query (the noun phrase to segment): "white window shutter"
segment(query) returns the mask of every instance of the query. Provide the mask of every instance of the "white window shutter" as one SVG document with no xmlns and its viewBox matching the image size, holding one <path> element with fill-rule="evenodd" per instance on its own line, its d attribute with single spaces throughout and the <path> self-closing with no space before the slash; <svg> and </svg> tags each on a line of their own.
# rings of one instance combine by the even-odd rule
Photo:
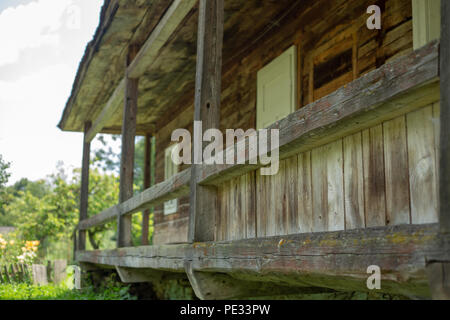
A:
<svg viewBox="0 0 450 320">
<path fill-rule="evenodd" d="M 258 72 L 257 79 L 257 129 L 261 129 L 266 128 L 275 122 L 284 118 L 295 111 L 297 96 L 297 46 L 293 46 L 286 51 Z"/>
<path fill-rule="evenodd" d="M 413 44 L 415 50 L 440 37 L 441 13 L 441 0 L 412 0 L 413 16 Z M 447 1 L 449 0 L 442 0 Z"/>
</svg>

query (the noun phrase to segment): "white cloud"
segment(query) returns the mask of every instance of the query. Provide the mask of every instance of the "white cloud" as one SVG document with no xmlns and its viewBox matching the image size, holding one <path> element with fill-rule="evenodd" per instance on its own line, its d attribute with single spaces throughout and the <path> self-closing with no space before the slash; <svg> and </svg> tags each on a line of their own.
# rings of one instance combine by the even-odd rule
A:
<svg viewBox="0 0 450 320">
<path fill-rule="evenodd" d="M 20 5 L 15 8 L 9 8 L 0 13 L 0 43 L 2 43 L 2 50 L 0 50 L 0 66 L 10 64 L 18 61 L 21 51 L 30 48 L 36 48 L 45 45 L 56 47 L 59 43 L 60 35 L 58 31 L 62 26 L 62 19 L 64 14 L 73 2 L 73 0 L 39 0 L 26 5 Z"/>
<path fill-rule="evenodd" d="M 40 179 L 55 171 L 57 161 L 62 161 L 68 166 L 79 167 L 81 162 L 82 135 L 78 133 L 68 133 L 60 131 L 56 126 L 59 121 L 73 83 L 77 66 L 87 43 L 91 39 L 97 25 L 102 0 L 37 0 L 29 4 L 7 9 L 0 13 L 0 74 L 0 152 L 6 160 L 12 163 L 10 184 L 24 177 L 34 180 Z M 79 7 L 82 17 L 81 30 L 74 30 L 69 27 L 77 25 L 70 16 L 73 6 Z"/>
</svg>

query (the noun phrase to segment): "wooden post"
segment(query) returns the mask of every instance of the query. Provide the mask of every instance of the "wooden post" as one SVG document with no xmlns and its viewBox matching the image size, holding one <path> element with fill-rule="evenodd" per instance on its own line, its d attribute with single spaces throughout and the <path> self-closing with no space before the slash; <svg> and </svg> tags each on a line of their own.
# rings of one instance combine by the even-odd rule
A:
<svg viewBox="0 0 450 320">
<path fill-rule="evenodd" d="M 90 154 L 90 142 L 86 138 L 87 133 L 91 127 L 91 122 L 85 122 L 84 134 L 83 151 L 81 175 L 80 205 L 79 217 L 79 221 L 82 221 L 88 218 L 88 205 L 89 183 L 89 176 Z M 82 251 L 86 250 L 86 230 L 80 230 L 78 238 L 78 247 L 75 246 L 77 251 Z M 74 239 L 75 243 L 77 240 L 77 236 Z"/>
<path fill-rule="evenodd" d="M 53 277 L 53 281 L 55 284 L 59 284 L 63 282 L 66 278 L 67 272 L 66 274 L 67 264 L 67 260 L 55 260 L 54 263 L 53 271 L 54 275 Z"/>
<path fill-rule="evenodd" d="M 441 24 L 440 63 L 441 111 L 440 122 L 440 172 L 439 177 L 440 193 L 440 220 L 441 232 L 446 233 L 450 233 L 450 127 L 449 123 L 450 117 L 450 28 L 450 1 L 442 1 L 441 6 L 442 13 Z"/>
<path fill-rule="evenodd" d="M 119 202 L 122 203 L 133 197 L 134 160 L 137 110 L 138 88 L 138 79 L 130 79 L 127 72 L 126 78 L 122 133 L 122 149 L 120 175 L 120 187 Z M 132 226 L 132 216 L 118 216 L 118 228 L 117 247 L 127 247 L 132 246 L 131 230 Z M 138 51 L 135 46 L 131 46 L 127 58 L 127 66 L 129 65 L 136 55 Z"/>
<path fill-rule="evenodd" d="M 220 108 L 221 86 L 222 58 L 223 37 L 224 9 L 223 0 L 200 0 L 198 34 L 196 80 L 194 121 L 202 121 L 202 127 L 204 131 L 213 128 L 220 128 Z M 190 211 L 189 234 L 189 242 L 195 242 L 214 241 L 215 220 L 217 208 L 217 187 L 208 187 L 199 185 L 202 171 L 202 165 L 193 164 L 191 176 Z"/>
<path fill-rule="evenodd" d="M 440 86 L 441 98 L 440 102 L 441 106 L 440 125 L 440 153 L 439 176 L 439 221 L 441 234 L 447 238 L 450 234 L 450 127 L 449 123 L 450 119 L 450 24 L 450 1 L 441 1 L 441 30 L 440 53 Z M 442 261 L 435 261 L 427 267 L 431 291 L 434 299 L 441 300 L 450 300 L 450 261 L 446 261 L 443 256 Z"/>
<path fill-rule="evenodd" d="M 150 135 L 146 135 L 145 140 L 145 146 L 144 169 L 144 189 L 148 189 L 151 185 L 152 181 L 151 176 L 151 163 L 152 159 L 151 150 L 152 149 L 151 142 L 152 139 Z M 142 245 L 149 245 L 149 224 L 150 210 L 146 210 L 143 212 L 142 223 Z"/>
<path fill-rule="evenodd" d="M 47 267 L 44 265 L 38 265 L 34 264 L 32 265 L 33 283 L 36 285 L 47 285 L 48 283 L 47 271 Z"/>
</svg>

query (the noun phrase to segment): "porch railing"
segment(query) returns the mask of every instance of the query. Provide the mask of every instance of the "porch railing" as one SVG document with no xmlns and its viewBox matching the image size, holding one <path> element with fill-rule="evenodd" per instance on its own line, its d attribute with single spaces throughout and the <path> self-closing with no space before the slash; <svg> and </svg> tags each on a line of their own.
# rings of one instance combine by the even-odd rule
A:
<svg viewBox="0 0 450 320">
<path fill-rule="evenodd" d="M 381 121 L 386 120 L 439 100 L 439 42 L 435 41 L 416 51 L 367 74 L 329 95 L 304 107 L 272 125 L 269 129 L 280 129 L 279 155 L 281 160 L 368 128 Z M 78 231 L 84 231 L 104 224 L 120 217 L 132 215 L 173 199 L 188 195 L 190 191 L 191 178 L 191 169 L 187 169 L 167 180 L 152 187 L 124 202 L 108 209 L 90 218 L 80 221 Z M 234 164 L 232 165 L 220 165 L 204 166 L 196 181 L 199 185 L 215 187 L 236 177 L 258 169 L 263 165 Z M 230 148 L 238 149 L 236 145 Z"/>
</svg>

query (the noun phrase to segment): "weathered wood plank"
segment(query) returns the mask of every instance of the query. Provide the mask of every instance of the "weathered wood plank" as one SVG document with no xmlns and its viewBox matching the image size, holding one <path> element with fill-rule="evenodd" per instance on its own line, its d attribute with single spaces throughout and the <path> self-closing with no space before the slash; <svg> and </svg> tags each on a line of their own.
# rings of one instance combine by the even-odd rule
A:
<svg viewBox="0 0 450 320">
<path fill-rule="evenodd" d="M 245 274 L 246 280 L 267 281 L 262 275 L 270 275 L 269 281 L 284 282 L 288 279 L 291 286 L 316 286 L 344 290 L 366 291 L 367 267 L 373 264 L 378 265 L 383 271 L 381 292 L 387 292 L 403 294 L 408 292 L 413 296 L 430 297 L 429 288 L 425 272 L 427 256 L 448 255 L 449 239 L 440 235 L 438 224 L 429 225 L 407 225 L 334 232 L 302 234 L 231 242 L 153 246 L 130 248 L 102 251 L 77 252 L 78 261 L 101 265 L 135 268 L 145 268 L 175 272 L 184 272 L 186 262 L 190 262 L 193 271 L 199 272 L 204 271 L 212 273 L 227 273 L 236 276 Z"/>
<path fill-rule="evenodd" d="M 222 69 L 222 57 L 224 22 L 224 5 L 223 0 L 200 0 L 198 32 L 197 61 L 194 117 L 194 121 L 201 121 L 203 130 L 220 128 L 220 113 Z M 188 240 L 192 242 L 203 241 L 210 241 L 214 239 L 215 221 L 217 214 L 217 187 L 199 185 L 203 174 L 204 166 L 199 164 L 193 164 L 191 168 L 190 221 Z M 194 145 L 193 159 L 200 159 Z M 202 145 L 200 152 L 204 151 Z"/>
<path fill-rule="evenodd" d="M 89 180 L 90 158 L 90 143 L 87 138 L 87 134 L 91 126 L 90 122 L 85 123 L 83 149 L 82 166 L 81 177 L 80 200 L 79 220 L 80 222 L 88 218 L 88 209 L 89 187 Z M 84 230 L 80 230 L 77 241 L 78 241 L 78 245 L 77 250 L 86 250 L 86 233 Z"/>
<path fill-rule="evenodd" d="M 47 271 L 47 267 L 45 265 L 41 265 L 33 264 L 32 267 L 33 283 L 36 285 L 47 285 L 48 283 Z"/>
<path fill-rule="evenodd" d="M 323 147 L 312 150 L 313 194 L 313 204 L 314 228 L 315 232 L 345 230 L 344 202 L 343 168 L 342 139 Z"/>
<path fill-rule="evenodd" d="M 280 129 L 280 158 L 284 159 L 298 153 L 306 151 L 368 128 L 439 100 L 438 75 L 438 51 L 439 43 L 434 42 L 408 55 L 393 61 L 363 76 L 344 87 L 327 96 L 300 109 L 274 124 L 269 129 Z M 201 184 L 206 185 L 217 185 L 226 180 L 249 171 L 255 170 L 255 166 L 237 165 L 216 165 L 207 167 L 203 172 Z M 402 85 L 392 85 L 395 83 L 402 83 Z"/>
<path fill-rule="evenodd" d="M 381 124 L 377 126 L 364 131 L 363 132 L 363 159 L 364 175 L 365 215 L 366 227 L 386 226 L 386 206 L 385 183 L 384 158 L 383 133 L 383 128 Z"/>
<path fill-rule="evenodd" d="M 327 158 L 328 192 L 328 231 L 334 231 L 345 230 L 345 220 L 344 197 L 343 158 L 343 140 L 339 140 L 329 145 L 330 149 Z"/>
<path fill-rule="evenodd" d="M 411 202 L 411 222 L 414 224 L 437 223 L 438 221 L 436 170 L 436 151 L 434 135 L 433 112 L 433 107 L 431 105 L 407 115 L 408 145 L 409 173 Z"/>
<path fill-rule="evenodd" d="M 299 209 L 298 190 L 298 155 L 285 160 L 285 175 L 282 179 L 283 184 L 284 194 L 282 199 L 284 204 L 283 209 L 284 231 L 285 232 L 279 235 L 288 234 L 295 234 L 300 233 L 298 207 Z"/>
<path fill-rule="evenodd" d="M 66 274 L 67 264 L 67 260 L 55 260 L 54 263 L 54 278 L 53 280 L 55 284 L 59 284 L 66 280 L 67 272 Z"/>
<path fill-rule="evenodd" d="M 298 155 L 298 220 L 298 232 L 305 233 L 309 233 L 314 231 L 313 222 L 312 197 L 312 182 L 311 156 L 311 152 L 306 152 Z"/>
<path fill-rule="evenodd" d="M 345 138 L 344 139 L 344 188 L 345 210 L 345 230 L 364 228 L 365 224 L 364 195 L 364 175 L 363 162 L 362 139 L 362 133 L 358 133 Z"/>
<path fill-rule="evenodd" d="M 440 233 L 445 234 L 450 234 L 450 136 L 450 95 L 449 91 L 450 83 L 450 1 L 441 1 L 441 35 L 440 58 L 440 102 L 439 147 L 439 217 Z M 450 267 L 449 258 L 442 254 L 441 256 L 437 256 L 435 262 L 430 264 L 427 268 L 430 274 L 430 283 L 434 299 L 450 299 Z"/>
<path fill-rule="evenodd" d="M 312 197 L 313 219 L 313 232 L 321 232 L 328 231 L 328 188 L 327 165 L 326 159 L 328 151 L 328 146 L 324 146 L 311 151 L 312 173 Z"/>
<path fill-rule="evenodd" d="M 384 145 L 386 193 L 386 221 L 387 225 L 407 224 L 411 223 L 410 212 L 409 183 L 408 160 L 406 132 L 406 121 L 404 115 L 383 124 Z"/>
<path fill-rule="evenodd" d="M 440 154 L 440 112 L 441 114 L 440 107 L 440 102 L 437 102 L 433 104 L 433 117 L 435 144 L 435 157 L 436 161 L 435 168 L 436 166 L 435 178 L 437 186 L 436 187 L 437 192 L 439 195 L 439 180 L 440 180 L 439 176 Z"/>
<path fill-rule="evenodd" d="M 273 236 L 286 234 L 287 224 L 287 219 L 286 215 L 287 211 L 286 204 L 286 200 L 287 195 L 285 192 L 287 191 L 284 186 L 286 182 L 285 180 L 286 170 L 286 161 L 280 161 L 279 166 L 279 171 L 277 174 L 270 177 L 271 191 L 271 198 L 270 200 L 272 204 L 271 208 L 272 208 L 268 218 L 268 232 L 267 236 Z"/>
<path fill-rule="evenodd" d="M 256 238 L 257 234 L 256 226 L 257 228 L 256 211 L 257 206 L 256 203 L 256 177 L 255 179 L 256 171 L 250 172 L 247 176 L 247 187 L 246 191 L 247 201 L 247 208 L 246 233 L 246 238 L 249 239 Z"/>
<path fill-rule="evenodd" d="M 440 140 L 439 144 L 440 148 L 439 179 L 439 220 L 442 232 L 450 233 L 450 145 L 450 96 L 449 92 L 450 84 L 450 3 L 447 1 L 441 1 L 441 35 L 440 58 L 440 86 L 441 90 L 440 109 L 441 113 L 440 118 Z"/>
<path fill-rule="evenodd" d="M 270 195 L 268 192 L 267 187 L 268 176 L 264 176 L 260 174 L 260 169 L 256 173 L 256 188 L 257 192 L 256 197 L 256 206 L 257 212 L 256 210 L 257 228 L 257 237 L 265 237 L 266 233 L 267 217 L 268 207 L 270 204 L 267 200 Z"/>
<path fill-rule="evenodd" d="M 131 79 L 126 73 L 125 81 L 125 85 L 122 134 L 122 149 L 121 154 L 120 177 L 119 203 L 122 203 L 133 197 L 134 175 L 134 167 L 135 145 L 136 129 L 138 98 L 138 79 Z M 117 247 L 127 247 L 132 245 L 131 231 L 132 227 L 131 216 L 118 216 L 117 237 Z M 128 56 L 127 66 L 136 54 L 137 48 L 130 45 Z"/>
</svg>

